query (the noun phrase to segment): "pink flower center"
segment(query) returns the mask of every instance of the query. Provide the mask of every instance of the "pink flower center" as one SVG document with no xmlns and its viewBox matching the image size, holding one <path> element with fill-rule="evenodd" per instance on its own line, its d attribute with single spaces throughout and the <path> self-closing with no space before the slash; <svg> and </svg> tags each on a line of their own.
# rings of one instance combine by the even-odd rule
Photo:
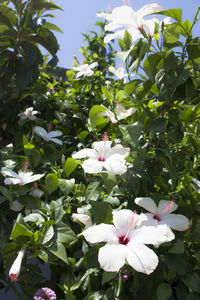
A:
<svg viewBox="0 0 200 300">
<path fill-rule="evenodd" d="M 133 214 L 133 215 L 130 221 L 130 225 L 129 223 L 128 228 L 126 235 L 122 235 L 118 237 L 119 244 L 127 245 L 129 243 L 130 239 L 129 236 L 128 238 L 130 232 L 134 229 L 136 224 L 135 221 L 135 216 L 137 212 L 134 209 Z"/>
<path fill-rule="evenodd" d="M 98 161 L 100 161 L 104 162 L 105 160 L 105 158 L 103 157 L 98 157 Z"/>
<path fill-rule="evenodd" d="M 118 237 L 119 244 L 127 245 L 129 243 L 130 239 L 124 235 Z"/>
<path fill-rule="evenodd" d="M 153 215 L 153 219 L 157 220 L 158 222 L 161 221 L 161 216 L 166 213 L 168 213 L 169 209 L 170 210 L 174 203 L 174 200 L 173 200 L 169 202 L 166 206 L 161 212 L 160 214 L 155 214 Z"/>
<path fill-rule="evenodd" d="M 17 274 L 11 273 L 9 276 L 12 282 L 17 282 L 18 280 Z"/>
<path fill-rule="evenodd" d="M 156 219 L 159 223 L 160 219 L 159 215 L 157 215 L 156 213 L 153 217 L 153 219 Z"/>
</svg>

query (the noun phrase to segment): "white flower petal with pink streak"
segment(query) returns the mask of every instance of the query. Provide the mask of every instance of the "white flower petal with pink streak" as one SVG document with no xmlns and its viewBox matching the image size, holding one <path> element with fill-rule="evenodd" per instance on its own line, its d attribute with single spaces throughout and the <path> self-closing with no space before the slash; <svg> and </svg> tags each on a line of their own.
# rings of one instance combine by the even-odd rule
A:
<svg viewBox="0 0 200 300">
<path fill-rule="evenodd" d="M 93 143 L 92 146 L 95 149 L 89 149 L 87 148 L 83 149 L 76 153 L 71 156 L 76 159 L 87 157 L 89 158 L 83 162 L 82 166 L 85 172 L 90 174 L 102 172 L 103 168 L 116 175 L 122 175 L 127 171 L 127 167 L 125 165 L 125 157 L 129 155 L 130 151 L 129 147 L 124 149 L 122 145 L 116 145 L 113 147 L 111 147 L 111 141 L 108 141 L 107 138 L 103 141 Z"/>
<path fill-rule="evenodd" d="M 143 197 L 145 198 L 140 197 L 142 198 L 137 198 L 135 199 L 135 203 L 140 206 L 141 206 L 147 210 L 151 212 L 150 213 L 146 213 L 146 223 L 144 220 L 143 224 L 151 225 L 154 224 L 158 227 L 159 226 L 167 225 L 169 229 L 170 228 L 180 231 L 184 231 L 188 229 L 189 227 L 189 222 L 188 218 L 182 215 L 178 214 L 172 214 L 170 213 L 176 210 L 178 206 L 177 205 L 174 201 L 161 200 L 159 203 L 158 207 L 156 207 L 155 203 L 151 198 Z"/>
<path fill-rule="evenodd" d="M 24 112 L 18 113 L 18 116 L 23 120 L 27 119 L 31 120 L 35 120 L 38 118 L 34 115 L 39 114 L 41 113 L 38 111 L 34 111 L 34 108 L 32 107 L 28 107 L 30 108 L 27 108 Z"/>
<path fill-rule="evenodd" d="M 33 175 L 33 172 L 24 172 L 23 170 L 19 170 L 18 173 L 17 175 L 17 173 L 4 167 L 1 170 L 1 174 L 2 172 L 3 176 L 10 176 L 10 177 L 5 179 L 4 182 L 6 184 L 15 184 L 24 185 L 28 183 L 33 182 L 38 180 L 44 176 L 44 174 L 37 174 Z"/>
<path fill-rule="evenodd" d="M 154 244 L 156 245 L 161 242 L 166 242 L 171 240 L 165 230 L 166 226 L 162 227 L 163 230 L 159 229 L 154 226 L 146 227 L 148 226 L 138 227 L 140 220 L 140 216 L 130 210 L 126 209 L 113 212 L 113 221 L 114 225 L 105 224 L 101 224 L 93 226 L 84 231 L 83 234 L 85 238 L 88 242 L 93 244 L 95 243 L 106 242 L 106 245 L 99 249 L 98 260 L 101 267 L 108 272 L 118 272 L 125 263 L 127 261 L 136 271 L 148 274 L 154 271 L 158 263 L 158 259 L 156 255 L 152 250 L 145 246 L 145 244 Z"/>
</svg>

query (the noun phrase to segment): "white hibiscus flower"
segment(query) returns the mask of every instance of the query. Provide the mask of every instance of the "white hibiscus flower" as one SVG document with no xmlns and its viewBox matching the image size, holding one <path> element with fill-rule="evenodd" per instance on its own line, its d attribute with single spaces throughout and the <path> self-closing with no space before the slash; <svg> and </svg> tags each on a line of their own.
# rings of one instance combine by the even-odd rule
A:
<svg viewBox="0 0 200 300">
<path fill-rule="evenodd" d="M 1 170 L 2 175 L 6 177 L 8 176 L 8 178 L 5 178 L 4 183 L 7 185 L 11 184 L 15 184 L 24 185 L 38 180 L 44 176 L 44 174 L 37 174 L 33 175 L 33 172 L 28 172 L 21 170 L 17 171 L 19 172 L 17 173 L 8 168 L 4 167 Z"/>
<path fill-rule="evenodd" d="M 127 166 L 125 164 L 125 157 L 129 156 L 130 150 L 129 148 L 125 148 L 121 145 L 120 144 L 116 145 L 113 147 L 111 147 L 112 142 L 107 140 L 106 136 L 103 141 L 98 142 L 94 142 L 92 145 L 93 149 L 91 149 L 85 148 L 74 154 L 71 156 L 75 159 L 80 159 L 88 157 L 89 158 L 85 160 L 82 165 L 83 168 L 86 173 L 97 173 L 101 172 L 104 168 L 111 173 L 115 174 L 116 175 L 120 175 L 124 174 L 127 170 Z"/>
<path fill-rule="evenodd" d="M 154 225 L 158 226 L 167 225 L 168 227 L 178 231 L 183 231 L 187 230 L 189 226 L 189 222 L 188 218 L 183 215 L 179 214 L 172 214 L 172 212 L 176 210 L 178 206 L 177 205 L 174 201 L 170 201 L 162 200 L 159 203 L 158 208 L 155 203 L 151 198 L 147 197 L 139 197 L 135 199 L 135 203 L 140 206 L 146 209 L 150 213 L 145 213 L 146 221 L 149 225 Z"/>
<path fill-rule="evenodd" d="M 158 264 L 158 258 L 154 251 L 147 247 L 145 244 L 158 244 L 172 240 L 175 237 L 169 233 L 165 226 L 158 228 L 154 226 L 144 226 L 142 227 L 138 226 L 140 222 L 140 216 L 130 210 L 125 209 L 113 213 L 113 225 L 103 223 L 98 225 L 93 226 L 84 231 L 83 230 L 83 235 L 88 242 L 93 244 L 96 243 L 106 242 L 106 245 L 99 249 L 98 260 L 102 269 L 108 272 L 118 272 L 125 263 L 126 262 L 137 271 L 147 274 L 153 273 Z"/>
<path fill-rule="evenodd" d="M 91 64 L 83 64 L 78 67 L 74 67 L 72 68 L 76 71 L 78 71 L 76 75 L 76 78 L 78 78 L 84 75 L 85 76 L 91 76 L 95 73 L 94 72 L 92 69 L 96 67 L 98 64 L 99 63 L 95 62 Z"/>
<path fill-rule="evenodd" d="M 48 132 L 43 128 L 39 126 L 35 126 L 34 130 L 36 134 L 43 138 L 44 140 L 48 142 L 51 141 L 57 144 L 62 145 L 63 145 L 63 142 L 59 139 L 57 137 L 62 135 L 63 134 L 62 132 L 57 130 L 58 131 L 52 131 Z"/>
<path fill-rule="evenodd" d="M 36 114 L 40 114 L 40 112 L 39 111 L 35 111 L 33 107 L 28 107 L 30 108 L 27 108 L 24 112 L 18 113 L 18 116 L 23 120 L 27 119 L 31 120 L 35 120 L 37 119 Z"/>
</svg>

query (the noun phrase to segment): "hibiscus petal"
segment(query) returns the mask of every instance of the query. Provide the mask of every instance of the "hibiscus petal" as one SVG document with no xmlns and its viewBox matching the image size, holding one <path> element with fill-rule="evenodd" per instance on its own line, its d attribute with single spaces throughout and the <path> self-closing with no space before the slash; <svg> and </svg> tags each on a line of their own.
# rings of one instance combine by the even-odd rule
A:
<svg viewBox="0 0 200 300">
<path fill-rule="evenodd" d="M 130 240 L 129 244 L 135 245 L 133 244 L 148 244 L 159 245 L 163 243 L 168 242 L 174 239 L 175 237 L 171 229 L 165 224 L 160 225 L 160 222 L 159 225 L 155 226 L 145 226 L 137 228 L 131 233 Z"/>
<path fill-rule="evenodd" d="M 98 154 L 97 151 L 96 151 L 93 149 L 92 149 L 87 148 L 83 149 L 79 151 L 78 152 L 73 154 L 72 157 L 75 159 L 79 159 L 87 157 L 96 158 L 96 159 L 98 158 Z"/>
<path fill-rule="evenodd" d="M 143 6 L 139 11 L 138 9 L 137 13 L 141 18 L 147 15 L 155 13 L 161 11 L 159 10 L 163 10 L 161 9 L 163 8 L 156 3 L 152 3 L 154 4 L 150 4 Z"/>
<path fill-rule="evenodd" d="M 60 131 L 58 130 L 56 131 L 50 131 L 48 134 L 50 138 L 51 138 L 57 137 L 62 135 L 64 134 Z"/>
<path fill-rule="evenodd" d="M 140 220 L 138 225 L 141 226 L 156 226 L 158 224 L 158 220 L 153 218 L 153 214 L 151 213 L 141 213 L 140 216 Z"/>
<path fill-rule="evenodd" d="M 93 146 L 93 147 L 100 155 L 104 153 L 106 156 L 106 154 L 111 148 L 111 146 L 112 142 L 110 141 L 101 141 L 99 142 L 94 142 L 92 146 Z"/>
<path fill-rule="evenodd" d="M 35 126 L 34 131 L 34 132 L 40 136 L 41 137 L 45 139 L 48 139 L 48 135 L 46 130 L 43 128 L 39 126 Z"/>
<path fill-rule="evenodd" d="M 114 31 L 114 30 L 119 28 L 123 26 L 123 25 L 112 22 L 113 23 L 110 23 L 105 26 L 105 30 L 108 31 Z"/>
<path fill-rule="evenodd" d="M 12 184 L 16 184 L 20 183 L 20 179 L 18 178 L 6 178 L 4 181 L 5 184 L 7 185 Z"/>
<path fill-rule="evenodd" d="M 92 226 L 91 216 L 90 218 L 90 216 L 85 214 L 74 213 L 73 212 L 72 217 L 74 220 L 78 220 L 80 222 L 85 225 L 85 229 L 86 229 Z"/>
<path fill-rule="evenodd" d="M 124 148 L 122 145 L 118 144 L 116 145 L 110 149 L 106 156 L 107 157 L 115 155 L 118 155 L 118 157 L 124 158 L 128 156 L 130 152 L 130 148 Z"/>
<path fill-rule="evenodd" d="M 154 271 L 158 264 L 158 258 L 154 251 L 145 246 L 146 245 L 139 244 L 131 246 L 130 247 L 128 243 L 127 249 L 129 250 L 126 257 L 127 261 L 132 268 L 139 272 L 143 273 L 148 274 L 152 273 Z"/>
<path fill-rule="evenodd" d="M 117 175 L 123 175 L 127 170 L 127 168 L 125 164 L 118 159 L 120 158 L 116 159 L 115 159 L 111 157 L 112 158 L 109 158 L 105 161 L 103 166 L 111 173 Z"/>
<path fill-rule="evenodd" d="M 87 173 L 92 174 L 101 172 L 104 164 L 105 163 L 97 160 L 98 159 L 94 159 L 90 158 L 92 159 L 85 160 L 82 165 L 83 170 L 84 168 L 85 173 Z"/>
<path fill-rule="evenodd" d="M 173 201 L 162 200 L 159 202 L 158 209 L 158 214 L 160 215 L 164 215 L 169 214 L 177 209 L 178 205 Z"/>
<path fill-rule="evenodd" d="M 132 210 L 124 209 L 122 210 L 113 212 L 113 223 L 118 231 L 120 235 L 126 235 L 129 230 L 130 230 L 130 226 L 133 227 L 139 220 L 139 216 L 131 211 Z"/>
<path fill-rule="evenodd" d="M 91 70 L 89 69 L 83 73 L 85 74 L 83 75 L 87 76 L 91 76 L 95 73 Z"/>
<path fill-rule="evenodd" d="M 88 242 L 91 243 L 107 242 L 111 241 L 114 242 L 118 242 L 118 233 L 114 226 L 109 224 L 105 224 L 104 223 L 90 227 L 86 230 L 83 233 L 83 235 Z"/>
<path fill-rule="evenodd" d="M 158 213 L 157 212 L 157 207 L 154 201 L 149 197 L 139 197 L 135 199 L 135 203 L 140 206 L 144 208 L 148 211 L 154 214 Z"/>
<path fill-rule="evenodd" d="M 105 36 L 104 41 L 106 43 L 110 42 L 112 39 L 118 38 L 123 39 L 125 32 L 125 30 L 118 30 L 118 31 L 112 34 L 109 34 Z"/>
<path fill-rule="evenodd" d="M 118 120 L 121 120 L 126 118 L 133 114 L 137 109 L 132 107 L 132 108 L 127 109 L 129 110 L 124 109 L 126 108 L 120 104 L 117 104 L 116 107 L 115 112 Z"/>
<path fill-rule="evenodd" d="M 95 62 L 89 65 L 89 67 L 90 69 L 95 68 L 98 64 L 99 63 Z"/>
<path fill-rule="evenodd" d="M 1 172 L 3 176 L 18 177 L 17 173 L 13 171 L 12 170 L 5 167 L 4 166 L 1 170 Z"/>
<path fill-rule="evenodd" d="M 189 222 L 188 218 L 183 215 L 179 214 L 168 214 L 164 216 L 163 216 L 161 221 L 158 223 L 162 224 L 166 224 L 173 229 L 176 230 L 180 231 L 184 231 L 188 229 L 189 227 Z"/>
<path fill-rule="evenodd" d="M 63 143 L 60 139 L 54 138 L 50 138 L 50 142 L 51 141 L 57 144 L 62 145 L 63 145 Z"/>
<path fill-rule="evenodd" d="M 100 248 L 98 256 L 98 260 L 100 264 L 101 268 L 108 272 L 118 272 L 123 265 L 124 265 L 127 252 L 128 248 L 126 246 L 122 245 L 121 245 L 108 244 L 101 248 Z"/>
</svg>

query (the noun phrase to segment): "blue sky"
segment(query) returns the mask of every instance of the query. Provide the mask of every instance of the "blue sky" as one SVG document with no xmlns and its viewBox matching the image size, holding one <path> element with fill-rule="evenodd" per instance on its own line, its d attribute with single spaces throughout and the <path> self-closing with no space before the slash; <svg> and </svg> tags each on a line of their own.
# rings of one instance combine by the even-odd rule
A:
<svg viewBox="0 0 200 300">
<path fill-rule="evenodd" d="M 110 4 L 111 10 L 116 7 L 123 5 L 123 0 L 71 0 L 73 1 L 65 0 L 55 0 L 54 3 L 61 6 L 65 11 L 55 11 L 54 13 L 57 17 L 57 19 L 52 19 L 52 23 L 55 23 L 65 33 L 63 34 L 55 32 L 55 34 L 58 40 L 60 47 L 58 54 L 59 61 L 58 65 L 67 68 L 71 68 L 73 61 L 73 55 L 75 54 L 80 60 L 81 54 L 79 51 L 81 45 L 84 45 L 84 38 L 81 33 L 87 33 L 91 30 L 95 30 L 98 28 L 94 25 L 97 21 L 104 20 L 96 17 L 96 12 L 106 11 Z M 200 4 L 199 0 L 191 0 L 187 1 L 183 0 L 157 0 L 157 3 L 163 7 L 163 9 L 176 8 L 182 8 L 183 12 L 183 20 L 188 19 L 192 22 L 195 11 Z M 150 0 L 129 0 L 130 6 L 135 10 L 139 10 L 143 5 L 154 3 Z M 200 22 L 198 22 L 195 28 L 195 33 L 199 35 L 200 31 Z"/>
</svg>

